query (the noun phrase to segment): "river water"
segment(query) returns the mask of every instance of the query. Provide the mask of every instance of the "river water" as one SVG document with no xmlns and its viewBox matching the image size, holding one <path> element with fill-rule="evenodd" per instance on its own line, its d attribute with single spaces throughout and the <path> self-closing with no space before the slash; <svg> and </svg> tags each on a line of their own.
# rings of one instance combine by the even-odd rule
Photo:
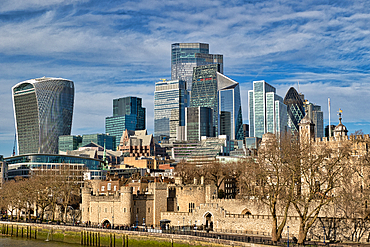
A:
<svg viewBox="0 0 370 247">
<path fill-rule="evenodd" d="M 40 240 L 29 239 L 10 237 L 0 237 L 0 247 L 14 247 L 18 246 L 27 247 L 81 247 L 82 245 L 71 244 L 59 242 Z"/>
</svg>

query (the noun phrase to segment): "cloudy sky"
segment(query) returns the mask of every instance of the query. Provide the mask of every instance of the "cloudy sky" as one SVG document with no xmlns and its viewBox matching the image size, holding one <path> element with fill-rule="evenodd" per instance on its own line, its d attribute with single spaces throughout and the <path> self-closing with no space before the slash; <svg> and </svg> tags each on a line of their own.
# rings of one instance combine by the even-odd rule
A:
<svg viewBox="0 0 370 247">
<path fill-rule="evenodd" d="M 153 134 L 153 109 L 154 83 L 161 78 L 170 78 L 170 48 L 172 43 L 185 42 L 201 42 L 210 44 L 210 53 L 224 55 L 224 74 L 241 83 L 244 123 L 248 122 L 247 91 L 251 89 L 253 80 L 265 80 L 277 88 L 277 93 L 284 97 L 289 87 L 300 85 L 300 90 L 309 101 L 322 106 L 326 125 L 328 121 L 327 99 L 331 97 L 332 111 L 331 121 L 336 124 L 338 120 L 336 113 L 340 107 L 343 111 L 343 122 L 351 132 L 362 129 L 364 133 L 370 133 L 370 61 L 370 2 L 366 0 L 343 1 L 317 0 L 294 1 L 282 0 L 271 1 L 255 0 L 236 1 L 202 0 L 170 0 L 166 1 L 148 0 L 121 1 L 107 0 L 2 0 L 0 4 L 0 153 L 7 157 L 12 153 L 15 131 L 11 92 L 11 87 L 21 81 L 44 76 L 59 77 L 73 80 L 75 84 L 75 101 L 72 134 L 105 133 L 105 117 L 112 115 L 112 99 L 126 96 L 143 97 L 143 104 L 147 109 L 147 129 Z"/>
</svg>

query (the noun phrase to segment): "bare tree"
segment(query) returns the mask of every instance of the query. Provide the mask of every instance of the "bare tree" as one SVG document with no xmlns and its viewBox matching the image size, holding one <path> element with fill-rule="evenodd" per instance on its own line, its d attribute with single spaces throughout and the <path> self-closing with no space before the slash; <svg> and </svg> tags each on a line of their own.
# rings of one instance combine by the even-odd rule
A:
<svg viewBox="0 0 370 247">
<path fill-rule="evenodd" d="M 333 201 L 336 196 L 339 196 L 334 191 L 343 184 L 343 178 L 346 174 L 346 165 L 348 162 L 350 151 L 350 146 L 348 142 L 338 142 L 338 145 L 333 144 L 330 148 L 326 142 L 318 143 L 314 143 L 310 141 L 300 142 L 300 163 L 299 170 L 300 180 L 299 187 L 300 193 L 295 194 L 292 203 L 300 219 L 298 239 L 298 244 L 303 244 L 309 230 L 315 222 L 318 217 L 320 212 L 324 206 Z"/>
<path fill-rule="evenodd" d="M 272 240 L 276 241 L 280 240 L 282 232 L 286 223 L 289 209 L 298 176 L 296 173 L 296 168 L 300 161 L 299 156 L 299 148 L 297 140 L 287 135 L 279 141 L 278 141 L 274 134 L 270 134 L 269 138 L 266 138 L 258 151 L 258 157 L 256 160 L 252 159 L 246 162 L 246 167 L 244 177 L 244 183 L 243 194 L 249 198 L 253 198 L 258 200 L 268 206 L 272 217 Z M 283 216 L 280 222 L 278 220 L 278 213 Z"/>
</svg>

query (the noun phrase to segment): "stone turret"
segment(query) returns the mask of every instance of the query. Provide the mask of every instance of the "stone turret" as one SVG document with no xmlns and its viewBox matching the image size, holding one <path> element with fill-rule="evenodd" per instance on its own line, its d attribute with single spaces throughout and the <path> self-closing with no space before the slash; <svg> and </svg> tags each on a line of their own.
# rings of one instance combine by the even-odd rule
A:
<svg viewBox="0 0 370 247">
<path fill-rule="evenodd" d="M 312 120 L 309 116 L 307 110 L 304 118 L 302 118 L 299 124 L 299 129 L 300 141 L 303 142 L 309 142 L 315 138 L 315 131 L 314 129 L 315 125 Z"/>
<path fill-rule="evenodd" d="M 337 138 L 346 137 L 348 132 L 348 131 L 345 125 L 343 125 L 341 121 L 342 119 L 341 114 L 342 116 L 342 111 L 343 110 L 339 109 L 339 115 L 338 113 L 339 117 L 339 124 L 335 127 L 334 132 L 334 136 L 337 140 Z"/>
</svg>

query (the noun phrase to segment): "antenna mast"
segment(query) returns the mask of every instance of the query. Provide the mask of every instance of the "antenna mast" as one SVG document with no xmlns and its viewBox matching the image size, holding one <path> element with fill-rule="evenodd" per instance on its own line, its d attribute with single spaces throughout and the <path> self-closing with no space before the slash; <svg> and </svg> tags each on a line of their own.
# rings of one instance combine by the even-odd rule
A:
<svg viewBox="0 0 370 247">
<path fill-rule="evenodd" d="M 330 113 L 330 109 L 331 107 L 330 102 L 330 98 L 328 98 L 328 106 L 329 120 L 329 127 L 328 125 L 329 129 L 328 127 L 329 135 L 330 138 L 331 136 L 331 128 Z"/>
</svg>

